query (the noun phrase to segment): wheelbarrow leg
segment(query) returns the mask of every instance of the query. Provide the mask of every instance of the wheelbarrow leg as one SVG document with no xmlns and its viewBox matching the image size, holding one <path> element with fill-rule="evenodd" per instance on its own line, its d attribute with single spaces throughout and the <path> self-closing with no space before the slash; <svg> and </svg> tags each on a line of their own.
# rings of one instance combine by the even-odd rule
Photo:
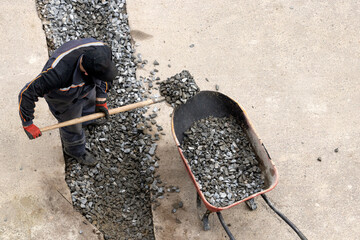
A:
<svg viewBox="0 0 360 240">
<path fill-rule="evenodd" d="M 252 209 L 252 211 L 257 209 L 257 205 L 254 198 L 250 198 L 252 199 L 245 201 L 247 206 L 248 206 L 251 211 Z"/>
<path fill-rule="evenodd" d="M 210 210 L 206 210 L 206 211 L 203 216 L 201 220 L 203 223 L 203 227 L 204 231 L 206 231 L 210 230 L 209 220 L 209 216 L 212 212 Z M 197 204 L 197 208 L 200 209 L 201 207 L 201 202 L 202 204 L 201 199 L 199 194 L 197 191 L 197 198 L 196 200 Z"/>
<path fill-rule="evenodd" d="M 197 208 L 200 208 L 201 206 L 201 199 L 199 194 L 197 191 L 197 201 L 196 199 L 197 204 Z"/>
<path fill-rule="evenodd" d="M 206 231 L 210 230 L 209 220 L 209 216 L 212 212 L 209 210 L 207 210 L 203 216 L 202 220 L 203 224 L 204 231 Z"/>
</svg>

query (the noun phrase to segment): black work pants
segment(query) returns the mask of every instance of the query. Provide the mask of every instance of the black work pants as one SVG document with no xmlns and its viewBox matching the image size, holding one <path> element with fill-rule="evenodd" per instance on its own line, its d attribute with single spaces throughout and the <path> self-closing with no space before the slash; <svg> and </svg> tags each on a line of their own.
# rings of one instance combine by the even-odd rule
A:
<svg viewBox="0 0 360 240">
<path fill-rule="evenodd" d="M 69 105 L 65 111 L 61 113 L 56 112 L 53 105 L 51 103 L 51 99 L 46 99 L 47 102 L 52 113 L 58 121 L 59 123 L 73 119 L 91 114 L 95 112 L 95 102 L 96 96 L 95 89 L 92 89 L 87 96 L 79 99 L 74 103 Z M 89 122 L 85 123 L 81 123 L 65 127 L 60 128 L 60 134 L 63 145 L 65 152 L 75 156 L 82 156 L 85 152 L 85 147 L 86 141 L 85 134 L 82 126 L 88 124 Z"/>
</svg>

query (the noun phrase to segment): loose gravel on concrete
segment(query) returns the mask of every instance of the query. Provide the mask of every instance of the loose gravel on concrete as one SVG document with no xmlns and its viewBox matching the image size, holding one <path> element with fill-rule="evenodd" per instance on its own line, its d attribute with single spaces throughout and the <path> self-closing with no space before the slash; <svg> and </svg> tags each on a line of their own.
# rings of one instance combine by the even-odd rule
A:
<svg viewBox="0 0 360 240">
<path fill-rule="evenodd" d="M 153 203 L 158 206 L 157 198 L 162 198 L 166 188 L 170 192 L 179 192 L 178 188 L 173 186 L 167 187 L 162 183 L 160 176 L 155 174 L 155 170 L 158 166 L 156 154 L 157 142 L 160 136 L 156 132 L 151 135 L 145 131 L 152 128 L 150 122 L 156 115 L 145 117 L 146 109 L 137 109 L 112 116 L 104 125 L 86 129 L 87 147 L 100 161 L 94 168 L 83 166 L 69 159 L 66 160 L 66 180 L 71 192 L 73 205 L 81 213 L 104 234 L 105 239 L 154 239 L 151 205 Z M 134 49 L 131 43 L 131 39 L 125 0 L 114 0 L 110 1 L 98 0 L 36 0 L 39 15 L 42 20 L 50 55 L 53 51 L 67 41 L 80 38 L 93 37 L 108 44 L 112 50 L 114 60 L 121 74 L 116 79 L 108 97 L 109 109 L 141 101 L 149 94 L 141 81 L 136 80 L 135 74 L 137 66 L 143 67 L 148 61 L 135 62 Z M 157 130 L 162 130 L 161 126 L 157 126 Z"/>
<path fill-rule="evenodd" d="M 238 123 L 234 117 L 215 118 L 210 116 L 194 123 L 188 130 L 184 132 L 184 139 L 181 147 L 184 151 L 184 155 L 190 163 L 191 170 L 200 186 L 200 188 L 208 202 L 217 207 L 226 207 L 251 195 L 262 190 L 264 186 L 264 179 L 256 155 L 246 134 Z"/>
</svg>

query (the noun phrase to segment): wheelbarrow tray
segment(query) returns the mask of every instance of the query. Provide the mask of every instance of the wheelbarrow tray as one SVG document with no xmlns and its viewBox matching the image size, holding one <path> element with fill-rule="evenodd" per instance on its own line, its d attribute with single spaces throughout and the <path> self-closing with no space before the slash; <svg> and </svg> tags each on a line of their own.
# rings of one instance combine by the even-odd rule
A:
<svg viewBox="0 0 360 240">
<path fill-rule="evenodd" d="M 265 147 L 252 125 L 246 112 L 238 103 L 222 93 L 211 91 L 201 91 L 186 103 L 179 106 L 173 111 L 172 118 L 172 133 L 181 157 L 188 173 L 195 186 L 198 193 L 206 208 L 212 212 L 218 212 L 232 207 L 273 189 L 278 184 L 278 172 Z M 220 118 L 233 116 L 244 129 L 257 156 L 260 168 L 264 177 L 264 190 L 251 195 L 250 196 L 225 207 L 217 207 L 208 202 L 200 189 L 195 177 L 192 172 L 188 161 L 184 155 L 181 145 L 184 139 L 184 133 L 196 121 L 209 117 L 210 116 Z"/>
</svg>

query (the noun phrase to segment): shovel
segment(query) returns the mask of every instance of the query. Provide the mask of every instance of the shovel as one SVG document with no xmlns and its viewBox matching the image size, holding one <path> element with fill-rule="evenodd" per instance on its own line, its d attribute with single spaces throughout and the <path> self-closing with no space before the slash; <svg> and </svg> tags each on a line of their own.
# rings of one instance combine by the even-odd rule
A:
<svg viewBox="0 0 360 240">
<path fill-rule="evenodd" d="M 39 131 L 43 132 L 51 130 L 76 124 L 81 123 L 88 121 L 97 119 L 105 116 L 105 113 L 95 113 L 93 114 L 73 119 L 56 124 L 39 129 L 41 130 Z M 109 115 L 112 115 L 127 111 L 157 103 L 162 102 L 166 99 L 163 97 L 155 97 L 150 99 L 140 102 L 112 109 L 109 109 Z"/>
</svg>

